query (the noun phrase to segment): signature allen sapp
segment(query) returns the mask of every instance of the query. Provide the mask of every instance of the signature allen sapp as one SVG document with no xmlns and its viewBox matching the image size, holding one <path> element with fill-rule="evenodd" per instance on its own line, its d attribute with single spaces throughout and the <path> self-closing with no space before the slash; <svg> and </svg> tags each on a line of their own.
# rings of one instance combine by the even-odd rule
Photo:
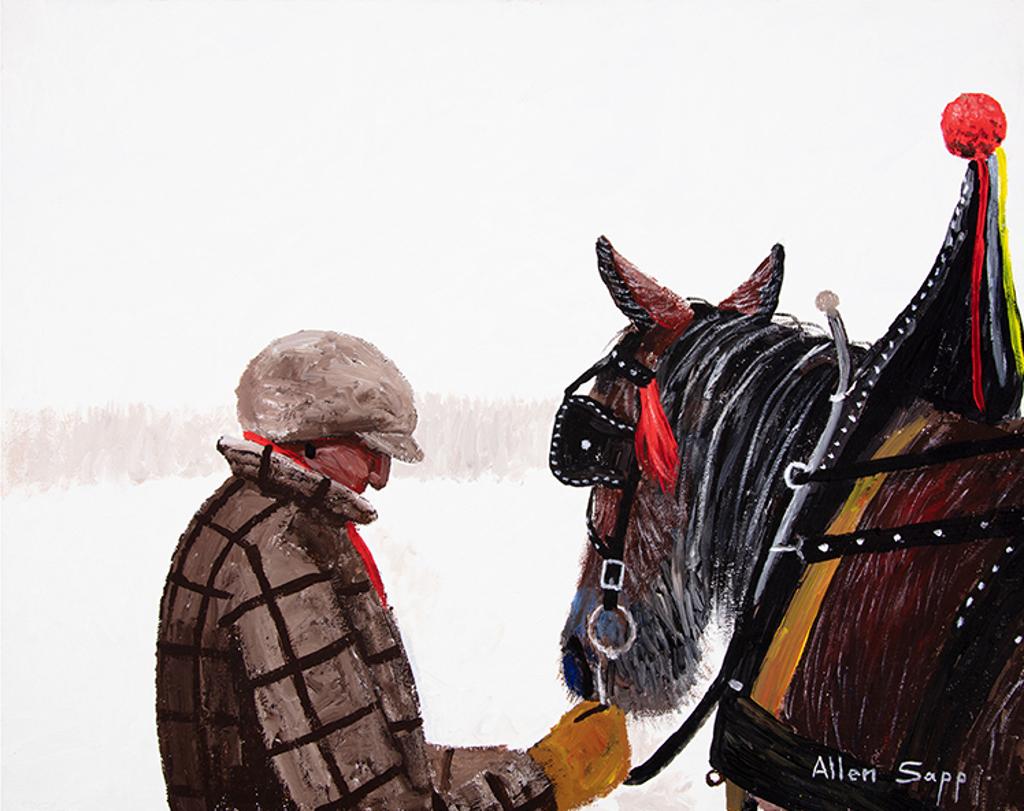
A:
<svg viewBox="0 0 1024 811">
<path fill-rule="evenodd" d="M 910 784 L 920 782 L 934 784 L 936 803 L 941 804 L 944 792 L 953 791 L 953 802 L 958 801 L 961 786 L 967 782 L 967 773 L 963 771 L 949 771 L 942 769 L 925 768 L 923 761 L 903 760 L 897 766 L 895 774 L 891 777 L 883 776 L 882 780 L 890 779 L 899 784 Z M 879 779 L 877 767 L 848 766 L 841 755 L 835 757 L 818 755 L 812 770 L 812 777 L 850 783 L 878 783 Z"/>
</svg>

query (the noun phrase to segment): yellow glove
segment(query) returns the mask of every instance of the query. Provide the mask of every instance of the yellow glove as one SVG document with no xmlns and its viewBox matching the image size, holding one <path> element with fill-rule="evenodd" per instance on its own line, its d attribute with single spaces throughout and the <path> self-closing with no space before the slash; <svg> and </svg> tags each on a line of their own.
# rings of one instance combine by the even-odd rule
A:
<svg viewBox="0 0 1024 811">
<path fill-rule="evenodd" d="M 557 808 L 561 811 L 580 807 L 608 794 L 625 780 L 629 772 L 631 756 L 623 711 L 615 706 L 603 706 L 590 700 L 581 703 L 564 715 L 546 736 L 527 752 L 541 766 L 553 784 Z"/>
</svg>

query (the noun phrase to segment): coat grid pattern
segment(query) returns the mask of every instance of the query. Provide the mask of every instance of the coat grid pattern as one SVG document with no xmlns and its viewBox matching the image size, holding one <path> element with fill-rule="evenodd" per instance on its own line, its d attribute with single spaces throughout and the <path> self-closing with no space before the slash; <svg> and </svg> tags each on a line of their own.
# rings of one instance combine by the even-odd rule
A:
<svg viewBox="0 0 1024 811">
<path fill-rule="evenodd" d="M 226 809 L 496 809 L 522 811 L 554 808 L 553 788 L 539 766 L 526 753 L 499 748 L 449 749 L 426 744 L 411 670 L 394 619 L 375 594 L 361 560 L 342 530 L 349 520 L 373 520 L 373 510 L 350 490 L 253 443 L 222 440 L 219 446 L 234 474 L 202 507 L 183 534 L 173 558 L 162 601 L 157 652 L 157 721 L 169 804 L 173 810 Z"/>
</svg>

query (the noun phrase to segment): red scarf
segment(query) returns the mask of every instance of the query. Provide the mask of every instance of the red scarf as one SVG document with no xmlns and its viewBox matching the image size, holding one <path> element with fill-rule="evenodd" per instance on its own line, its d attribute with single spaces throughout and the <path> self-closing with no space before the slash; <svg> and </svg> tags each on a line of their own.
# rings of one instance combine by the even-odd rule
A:
<svg viewBox="0 0 1024 811">
<path fill-rule="evenodd" d="M 261 436 L 251 431 L 243 431 L 243 438 L 247 440 L 263 446 L 270 446 L 274 452 L 284 455 L 302 467 L 312 471 L 313 469 L 303 457 L 296 452 L 288 450 Z"/>
<path fill-rule="evenodd" d="M 382 579 L 371 552 L 357 531 L 354 522 L 346 522 L 346 529 L 349 540 L 361 558 L 370 580 L 384 607 L 388 605 Z M 303 468 L 315 472 L 305 459 L 296 452 L 290 451 L 251 431 L 244 431 L 243 438 L 262 446 L 270 446 L 274 452 L 282 454 Z"/>
<path fill-rule="evenodd" d="M 361 557 L 370 580 L 384 607 L 387 608 L 387 600 L 381 576 L 370 551 L 357 531 L 354 522 L 347 522 L 346 527 L 348 536 L 352 544 Z"/>
</svg>

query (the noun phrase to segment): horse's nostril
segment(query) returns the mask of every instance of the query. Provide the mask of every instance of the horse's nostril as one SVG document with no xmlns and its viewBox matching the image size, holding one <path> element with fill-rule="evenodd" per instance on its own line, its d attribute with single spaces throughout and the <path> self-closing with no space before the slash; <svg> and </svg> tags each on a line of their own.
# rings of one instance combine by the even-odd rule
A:
<svg viewBox="0 0 1024 811">
<path fill-rule="evenodd" d="M 594 689 L 592 672 L 586 658 L 582 645 L 577 637 L 573 635 L 564 648 L 562 666 L 565 680 L 570 690 L 584 699 L 588 699 L 592 697 Z"/>
</svg>

